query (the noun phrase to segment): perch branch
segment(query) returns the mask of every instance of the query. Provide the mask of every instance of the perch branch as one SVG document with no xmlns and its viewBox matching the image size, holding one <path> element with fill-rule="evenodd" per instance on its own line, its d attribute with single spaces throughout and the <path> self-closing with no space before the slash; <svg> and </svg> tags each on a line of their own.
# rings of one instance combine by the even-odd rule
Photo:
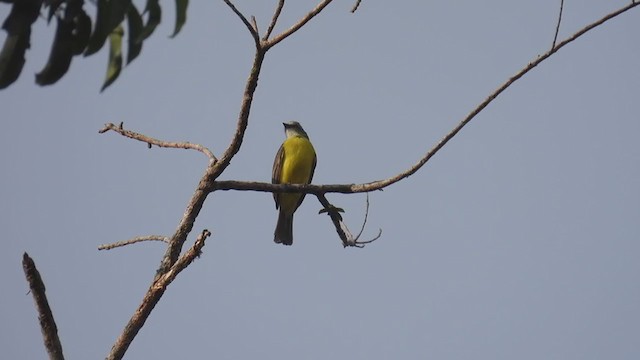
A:
<svg viewBox="0 0 640 360">
<path fill-rule="evenodd" d="M 149 288 L 138 308 L 114 344 L 109 354 L 106 359 L 111 360 L 122 359 L 126 351 L 135 337 L 146 321 L 149 315 L 164 293 L 169 285 L 181 271 L 185 269 L 193 260 L 199 256 L 207 238 L 212 234 L 206 229 L 201 232 L 194 244 L 166 273 L 159 277 L 157 277 Z"/>
<path fill-rule="evenodd" d="M 264 41 L 263 47 L 270 48 L 294 33 L 307 23 L 309 21 L 317 15 L 328 5 L 333 1 L 331 0 L 323 0 L 312 10 L 302 18 L 296 23 L 288 29 L 284 31 L 270 40 Z"/>
<path fill-rule="evenodd" d="M 396 175 L 386 179 L 360 184 L 322 185 L 282 184 L 273 184 L 258 182 L 216 181 L 209 189 L 210 191 L 221 190 L 229 190 L 279 192 L 294 192 L 318 194 L 325 193 L 349 193 L 366 192 L 382 189 L 414 174 L 466 125 L 503 92 L 519 79 L 563 47 L 574 41 L 589 31 L 639 5 L 640 3 L 634 2 L 608 14 L 583 28 L 559 43 L 554 47 L 531 62 L 501 85 L 481 103 L 474 109 L 420 159 L 412 166 L 406 170 Z"/>
<path fill-rule="evenodd" d="M 145 241 L 161 241 L 167 243 L 169 242 L 169 238 L 165 236 L 159 235 L 149 235 L 147 236 L 141 236 L 126 240 L 108 244 L 103 244 L 98 247 L 98 250 L 108 250 Z"/>
<path fill-rule="evenodd" d="M 217 159 L 209 149 L 199 144 L 195 144 L 187 142 L 169 142 L 160 140 L 135 132 L 123 129 L 123 124 L 122 122 L 117 126 L 112 123 L 108 123 L 98 132 L 101 134 L 111 130 L 118 133 L 123 136 L 143 142 L 147 143 L 149 146 L 154 145 L 164 148 L 173 148 L 190 149 L 198 151 L 206 155 L 209 159 L 210 163 L 217 161 Z"/>
<path fill-rule="evenodd" d="M 46 296 L 46 291 L 45 286 L 32 258 L 25 252 L 23 255 L 23 259 L 22 263 L 24 272 L 34 299 L 39 316 L 38 316 L 44 341 L 44 344 L 50 359 L 59 360 L 64 360 L 62 348 L 58 334 L 56 324 Z"/>
<path fill-rule="evenodd" d="M 564 0 L 561 0 L 560 2 L 560 6 L 558 19 L 555 31 L 555 33 L 552 45 L 552 49 L 555 47 L 557 40 L 561 23 L 563 10 L 563 6 Z"/>
</svg>

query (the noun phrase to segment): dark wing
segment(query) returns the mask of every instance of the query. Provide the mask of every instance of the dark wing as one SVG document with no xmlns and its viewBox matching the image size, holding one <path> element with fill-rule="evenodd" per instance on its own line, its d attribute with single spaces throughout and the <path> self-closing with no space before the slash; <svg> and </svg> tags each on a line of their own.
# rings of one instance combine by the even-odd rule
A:
<svg viewBox="0 0 640 360">
<path fill-rule="evenodd" d="M 280 184 L 282 166 L 283 162 L 284 154 L 284 147 L 281 145 L 275 157 L 273 166 L 272 171 L 272 184 Z M 276 209 L 279 209 L 278 193 L 272 193 L 275 201 Z M 314 166 L 315 168 L 315 163 Z"/>
<path fill-rule="evenodd" d="M 312 181 L 316 166 L 317 162 L 317 156 L 314 152 L 313 166 L 312 164 L 311 173 L 309 179 L 309 183 L 313 182 Z"/>
</svg>

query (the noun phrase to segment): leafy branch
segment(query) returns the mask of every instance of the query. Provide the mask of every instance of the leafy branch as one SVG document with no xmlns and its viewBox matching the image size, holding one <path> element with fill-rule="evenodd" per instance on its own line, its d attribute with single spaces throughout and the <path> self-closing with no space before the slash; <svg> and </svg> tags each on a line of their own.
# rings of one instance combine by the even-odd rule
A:
<svg viewBox="0 0 640 360">
<path fill-rule="evenodd" d="M 96 14 L 93 21 L 84 9 L 85 0 L 60 0 L 54 1 L 32 0 L 1 0 L 12 4 L 11 10 L 2 27 L 8 34 L 0 54 L 0 89 L 6 88 L 17 80 L 25 63 L 25 55 L 30 43 L 32 26 L 43 9 L 47 13 L 46 20 L 49 24 L 55 17 L 56 29 L 48 61 L 35 78 L 37 84 L 42 86 L 54 84 L 66 74 L 74 56 L 90 56 L 102 49 L 108 40 L 109 48 L 106 76 L 101 91 L 103 91 L 117 79 L 121 71 L 123 63 L 122 38 L 128 32 L 127 57 L 127 65 L 140 55 L 144 41 L 152 34 L 162 18 L 162 9 L 158 0 L 147 0 L 144 10 L 141 14 L 131 0 L 99 0 L 90 2 L 96 4 Z M 175 37 L 185 24 L 188 5 L 188 0 L 175 0 L 176 16 L 174 31 L 171 37 Z"/>
</svg>

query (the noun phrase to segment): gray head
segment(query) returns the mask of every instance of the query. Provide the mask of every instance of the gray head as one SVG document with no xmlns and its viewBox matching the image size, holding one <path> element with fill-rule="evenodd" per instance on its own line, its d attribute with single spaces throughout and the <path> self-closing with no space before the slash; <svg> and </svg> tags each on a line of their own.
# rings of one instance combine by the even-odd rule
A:
<svg viewBox="0 0 640 360">
<path fill-rule="evenodd" d="M 295 121 L 290 121 L 292 122 L 284 122 L 283 124 L 285 129 L 285 133 L 287 138 L 298 136 L 306 138 L 308 138 L 307 134 L 302 127 L 299 122 Z"/>
</svg>

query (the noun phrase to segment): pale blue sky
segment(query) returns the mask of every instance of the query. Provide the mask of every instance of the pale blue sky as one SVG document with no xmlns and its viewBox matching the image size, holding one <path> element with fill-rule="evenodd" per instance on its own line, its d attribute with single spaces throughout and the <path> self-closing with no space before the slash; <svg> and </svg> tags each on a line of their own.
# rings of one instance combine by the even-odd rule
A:
<svg viewBox="0 0 640 360">
<path fill-rule="evenodd" d="M 278 246 L 271 241 L 277 215 L 270 193 L 216 192 L 207 201 L 188 244 L 203 227 L 213 231 L 202 256 L 171 285 L 127 353 L 128 359 L 346 359 L 636 359 L 640 357 L 640 149 L 638 39 L 640 9 L 635 9 L 581 38 L 532 71 L 494 102 L 415 175 L 383 191 L 372 193 L 367 238 L 383 229 L 382 238 L 364 249 L 344 249 L 327 216 L 317 214 L 321 204 L 309 196 L 296 214 L 293 247 Z M 47 59 L 52 29 L 38 23 L 22 76 L 11 88 L 0 92 L 3 126 L 0 136 L 0 218 L 4 247 L 0 254 L 0 347 L 8 359 L 46 358 L 35 310 L 19 263 L 25 250 L 34 258 L 44 278 L 67 359 L 104 358 L 146 291 L 165 249 L 161 243 L 149 243 L 98 253 L 98 245 L 147 234 L 172 234 L 205 167 L 206 158 L 197 152 L 152 148 L 116 135 L 96 133 L 107 122 L 124 122 L 124 127 L 166 140 L 199 142 L 219 155 L 230 141 L 254 47 L 246 29 L 221 1 L 191 2 L 186 27 L 172 41 L 173 2 L 166 2 L 164 23 L 145 44 L 142 54 L 107 91 L 99 95 L 107 56 L 106 49 L 87 59 L 74 59 L 70 72 L 55 86 L 40 88 L 32 81 Z M 284 136 L 281 121 L 298 119 L 309 133 L 319 155 L 314 183 L 351 183 L 382 179 L 409 167 L 496 87 L 551 46 L 559 1 L 428 2 L 364 0 L 357 14 L 348 13 L 353 3 L 336 1 L 302 30 L 267 53 L 244 145 L 222 179 L 270 181 L 273 157 Z M 627 1 L 566 1 L 561 39 Z M 358 229 L 364 213 L 365 195 L 328 195 L 331 202 L 345 209 L 350 228 Z M 276 1 L 236 1 L 237 6 L 265 29 Z M 315 1 L 288 1 L 277 30 L 282 30 L 315 5 Z M 9 7 L 0 7 L 3 19 Z"/>
</svg>

